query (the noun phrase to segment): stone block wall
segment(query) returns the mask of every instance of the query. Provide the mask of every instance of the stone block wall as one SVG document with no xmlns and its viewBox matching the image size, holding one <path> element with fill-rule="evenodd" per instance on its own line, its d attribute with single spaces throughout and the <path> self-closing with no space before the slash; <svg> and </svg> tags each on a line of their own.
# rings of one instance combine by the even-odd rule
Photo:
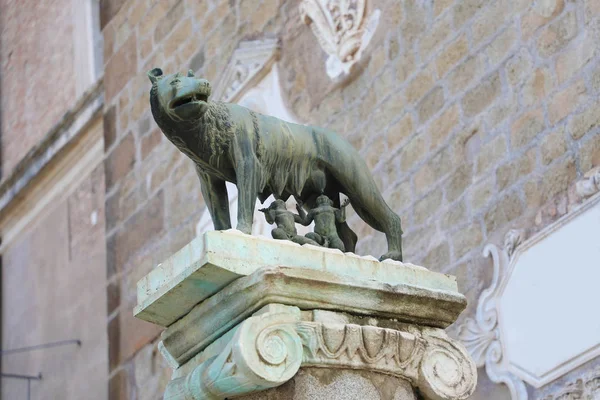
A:
<svg viewBox="0 0 600 400">
<path fill-rule="evenodd" d="M 75 97 L 76 89 L 74 78 L 75 73 L 72 13 L 72 0 L 27 1 L 7 0 L 0 3 L 0 133 L 2 179 L 8 176 L 17 164 L 46 134 L 60 119 L 77 100 Z"/>
<path fill-rule="evenodd" d="M 104 20 L 106 189 L 109 363 L 111 398 L 157 398 L 169 375 L 154 346 L 160 329 L 132 318 L 136 280 L 192 239 L 204 206 L 192 164 L 163 137 L 151 117 L 148 99 L 150 85 L 145 72 L 157 65 L 168 73 L 192 69 L 218 87 L 220 76 L 240 40 L 267 37 L 281 38 L 280 75 L 283 95 L 289 107 L 302 122 L 331 127 L 360 149 L 391 207 L 403 217 L 406 260 L 458 276 L 460 287 L 471 303 L 465 316 L 472 314 L 479 292 L 490 283 L 491 263 L 480 255 L 485 242 L 500 242 L 509 228 L 540 229 L 568 211 L 568 204 L 578 201 L 570 188 L 586 171 L 600 164 L 600 53 L 600 2 L 596 0 L 494 0 L 371 0 L 369 5 L 382 10 L 380 25 L 353 75 L 341 83 L 332 83 L 325 73 L 325 56 L 311 30 L 300 21 L 297 0 L 129 0 L 110 3 Z M 386 249 L 383 237 L 352 216 L 350 222 L 360 236 L 359 252 L 379 255 Z M 477 395 L 481 398 L 506 398 L 506 389 L 482 381 Z"/>
<path fill-rule="evenodd" d="M 59 200 L 54 199 L 29 225 L 2 253 L 1 283 L 2 329 L 1 345 L 3 350 L 15 349 L 52 342 L 77 339 L 81 341 L 81 346 L 71 345 L 3 355 L 0 363 L 3 374 L 42 375 L 42 381 L 31 381 L 30 398 L 74 400 L 78 399 L 105 400 L 108 394 L 107 339 L 105 320 L 106 298 L 104 279 L 105 250 L 104 241 L 104 169 L 101 163 L 75 187 L 62 187 L 70 194 Z M 0 397 L 4 399 L 27 399 L 27 381 L 2 377 Z"/>
</svg>

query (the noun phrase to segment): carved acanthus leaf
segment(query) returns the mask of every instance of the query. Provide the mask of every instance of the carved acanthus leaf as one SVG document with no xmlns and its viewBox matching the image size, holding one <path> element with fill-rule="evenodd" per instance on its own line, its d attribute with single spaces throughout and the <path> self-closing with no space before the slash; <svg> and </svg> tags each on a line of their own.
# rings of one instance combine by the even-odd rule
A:
<svg viewBox="0 0 600 400">
<path fill-rule="evenodd" d="M 329 54 L 329 58 L 327 62 L 327 73 L 331 78 L 335 78 L 344 73 L 348 74 L 351 68 L 360 58 L 364 49 L 372 38 L 379 22 L 380 11 L 375 9 L 367 19 L 367 0 L 303 0 L 300 5 L 300 14 L 303 22 L 310 26 L 323 50 Z"/>
<path fill-rule="evenodd" d="M 460 326 L 458 336 L 460 340 L 464 343 L 476 363 L 477 367 L 483 367 L 485 364 L 485 356 L 492 343 L 497 339 L 497 334 L 495 330 L 489 331 L 482 328 L 475 319 L 468 318 L 463 325 Z"/>
</svg>

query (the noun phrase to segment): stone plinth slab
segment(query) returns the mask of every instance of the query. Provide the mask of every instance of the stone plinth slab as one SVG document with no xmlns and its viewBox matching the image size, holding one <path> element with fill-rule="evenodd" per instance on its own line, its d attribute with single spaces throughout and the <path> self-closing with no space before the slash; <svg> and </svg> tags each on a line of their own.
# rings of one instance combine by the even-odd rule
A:
<svg viewBox="0 0 600 400">
<path fill-rule="evenodd" d="M 365 316 L 395 319 L 400 321 L 416 323 L 427 326 L 445 327 L 453 323 L 467 304 L 464 296 L 456 292 L 426 289 L 417 286 L 402 284 L 391 285 L 373 280 L 359 278 L 300 268 L 269 267 L 261 269 L 249 276 L 239 279 L 218 293 L 196 306 L 186 315 L 167 328 L 162 334 L 163 344 L 170 355 L 172 366 L 177 367 L 262 307 L 271 303 L 277 303 L 296 306 L 305 309 L 321 309 L 339 311 Z"/>
<path fill-rule="evenodd" d="M 391 285 L 425 289 L 433 293 L 458 294 L 456 279 L 451 276 L 433 272 L 415 265 L 388 260 L 381 262 L 370 256 L 362 257 L 349 253 L 307 245 L 301 246 L 295 243 L 245 235 L 236 231 L 211 231 L 197 238 L 152 271 L 138 283 L 138 305 L 134 311 L 135 317 L 163 326 L 169 326 L 186 314 L 197 304 L 216 293 L 238 278 L 250 275 L 262 267 L 295 267 L 331 273 L 339 276 L 356 277 L 362 280 L 372 280 Z M 447 327 L 451 322 L 447 318 L 434 325 Z M 462 309 L 456 310 L 456 317 Z M 438 307 L 432 304 L 432 308 Z"/>
<path fill-rule="evenodd" d="M 250 236 L 233 231 L 210 232 L 195 240 L 138 282 L 138 305 L 135 310 L 136 317 L 167 327 L 159 344 L 159 350 L 175 371 L 163 398 L 170 400 L 221 400 L 229 398 L 268 398 L 274 400 L 296 398 L 326 398 L 334 400 L 359 397 L 369 400 L 393 398 L 411 400 L 418 397 L 435 400 L 464 400 L 472 393 L 476 383 L 476 367 L 463 346 L 449 338 L 443 329 L 454 322 L 466 305 L 466 298 L 458 292 L 455 278 L 413 265 L 393 261 L 381 263 L 372 257 L 362 257 L 333 250 Z M 389 384 L 385 392 L 376 395 L 377 382 Z M 356 396 L 348 397 L 340 388 L 356 391 Z M 325 382 L 313 381 L 321 376 Z"/>
</svg>

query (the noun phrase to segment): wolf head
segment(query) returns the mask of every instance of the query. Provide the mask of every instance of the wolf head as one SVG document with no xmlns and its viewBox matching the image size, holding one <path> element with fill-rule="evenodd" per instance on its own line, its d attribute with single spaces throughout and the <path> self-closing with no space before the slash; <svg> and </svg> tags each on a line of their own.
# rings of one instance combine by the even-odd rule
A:
<svg viewBox="0 0 600 400">
<path fill-rule="evenodd" d="M 159 68 L 155 68 L 148 72 L 148 77 L 152 83 L 151 96 L 150 100 L 153 108 L 153 113 L 158 111 L 162 114 L 176 121 L 191 121 L 201 119 L 208 109 L 208 99 L 211 93 L 211 86 L 208 80 L 196 78 L 191 70 L 188 72 L 187 77 L 179 73 L 168 75 L 163 75 L 163 71 Z M 154 109 L 158 106 L 158 110 Z"/>
</svg>

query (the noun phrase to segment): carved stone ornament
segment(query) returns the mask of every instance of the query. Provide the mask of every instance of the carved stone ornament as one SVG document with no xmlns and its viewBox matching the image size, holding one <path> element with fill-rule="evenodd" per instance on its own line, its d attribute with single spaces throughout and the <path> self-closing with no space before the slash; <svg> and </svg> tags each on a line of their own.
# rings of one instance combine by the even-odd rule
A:
<svg viewBox="0 0 600 400">
<path fill-rule="evenodd" d="M 554 393 L 548 395 L 540 396 L 538 400 L 595 400 L 600 398 L 600 368 L 596 368 L 595 370 L 574 382 L 571 382 Z"/>
<path fill-rule="evenodd" d="M 303 0 L 300 6 L 300 14 L 302 21 L 310 26 L 323 50 L 329 54 L 326 66 L 327 75 L 333 79 L 343 74 L 349 74 L 353 65 L 359 61 L 364 50 L 373 36 L 379 22 L 380 10 L 375 9 L 367 19 L 367 0 Z"/>
<path fill-rule="evenodd" d="M 507 384 L 513 400 L 525 400 L 529 397 L 524 381 L 536 388 L 546 385 L 600 355 L 600 326 L 595 318 L 588 317 L 597 313 L 598 296 L 597 285 L 600 274 L 596 267 L 600 254 L 598 243 L 600 212 L 599 176 L 597 171 L 588 175 L 576 185 L 579 193 L 591 198 L 571 212 L 525 241 L 521 231 L 511 230 L 506 234 L 503 249 L 489 243 L 484 249 L 484 256 L 493 258 L 493 274 L 491 284 L 480 296 L 474 318 L 467 319 L 458 329 L 458 337 L 466 346 L 478 367 L 485 367 L 491 381 Z M 560 324 L 553 322 L 556 315 L 560 315 Z M 556 399 L 580 398 L 556 396 Z"/>
<path fill-rule="evenodd" d="M 279 44 L 277 39 L 261 39 L 263 40 L 246 41 L 242 41 L 234 52 L 231 60 L 220 81 L 220 85 L 216 88 L 213 98 L 220 101 L 227 102 L 236 102 L 243 94 L 245 89 L 253 87 L 256 84 L 270 71 L 272 64 L 276 61 L 279 56 Z"/>
<path fill-rule="evenodd" d="M 481 293 L 477 307 L 475 319 L 469 318 L 459 328 L 458 337 L 465 345 L 478 367 L 485 367 L 488 375 L 493 382 L 507 384 L 513 400 L 527 400 L 528 396 L 525 384 L 519 379 L 506 370 L 503 360 L 502 347 L 498 325 L 498 312 L 496 306 L 496 301 L 498 297 L 502 281 L 506 278 L 506 270 L 508 266 L 516 248 L 523 239 L 523 232 L 516 230 L 511 230 L 506 234 L 503 249 L 491 244 L 486 245 L 483 252 L 485 257 L 491 256 L 493 260 L 493 273 L 491 285 Z"/>
<path fill-rule="evenodd" d="M 467 399 L 472 393 L 476 384 L 476 369 L 465 348 L 460 344 L 449 339 L 443 330 L 434 328 L 422 329 L 410 326 L 407 332 L 377 327 L 348 324 L 301 321 L 299 308 L 272 303 L 256 315 L 244 321 L 225 345 L 217 342 L 212 346 L 221 347 L 222 351 L 215 351 L 209 347 L 205 352 L 216 353 L 197 366 L 186 376 L 175 379 L 169 383 L 164 399 L 174 399 L 216 400 L 255 392 L 278 386 L 291 379 L 301 366 L 312 367 L 355 369 L 385 373 L 406 379 L 428 399 Z"/>
<path fill-rule="evenodd" d="M 576 187 L 576 191 L 579 196 L 584 199 L 593 195 L 600 192 L 600 167 L 597 167 L 587 172 L 583 179 L 577 182 Z"/>
</svg>

